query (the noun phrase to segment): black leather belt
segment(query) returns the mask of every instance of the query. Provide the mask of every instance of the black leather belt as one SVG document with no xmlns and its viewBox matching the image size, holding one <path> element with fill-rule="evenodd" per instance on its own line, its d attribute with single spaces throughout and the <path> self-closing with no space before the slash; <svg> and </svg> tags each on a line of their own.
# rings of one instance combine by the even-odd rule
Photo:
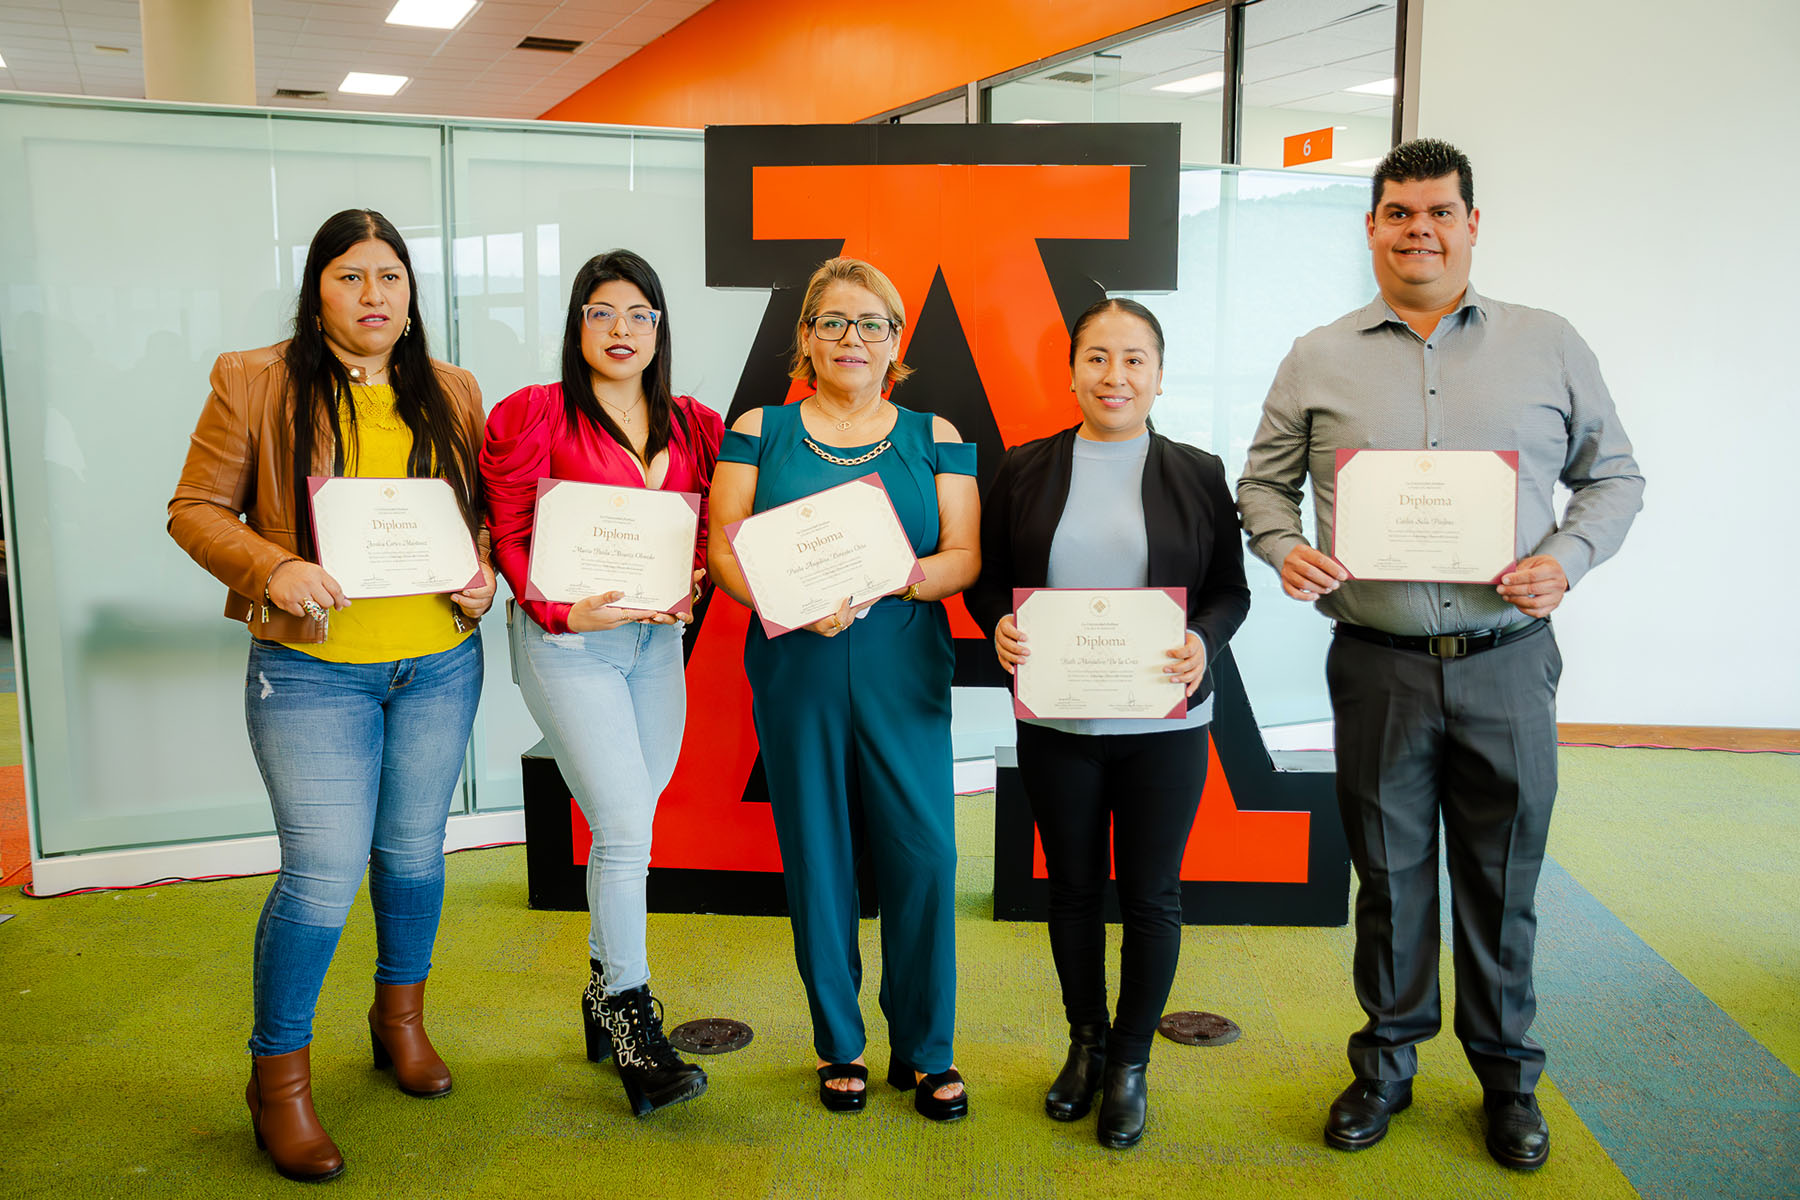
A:
<svg viewBox="0 0 1800 1200">
<path fill-rule="evenodd" d="M 1529 635 L 1548 623 L 1548 618 L 1537 618 L 1500 629 L 1474 631 L 1456 634 L 1429 636 L 1397 635 L 1340 621 L 1334 624 L 1335 634 L 1393 648 L 1426 653 L 1438 658 L 1453 659 L 1468 656 L 1512 642 Z"/>
</svg>

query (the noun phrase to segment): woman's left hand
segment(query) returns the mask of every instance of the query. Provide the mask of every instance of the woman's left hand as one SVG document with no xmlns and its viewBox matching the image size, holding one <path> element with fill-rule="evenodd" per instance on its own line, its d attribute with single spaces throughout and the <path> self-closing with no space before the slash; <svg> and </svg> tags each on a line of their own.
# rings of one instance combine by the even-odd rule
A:
<svg viewBox="0 0 1800 1200">
<path fill-rule="evenodd" d="M 1204 676 L 1207 664 L 1207 655 L 1204 642 L 1195 631 L 1188 630 L 1184 646 L 1166 652 L 1170 658 L 1176 660 L 1173 664 L 1165 666 L 1164 671 L 1184 686 L 1186 695 L 1192 697 Z"/>
<path fill-rule="evenodd" d="M 452 594 L 451 598 L 463 611 L 469 617 L 478 619 L 487 613 L 493 602 L 496 590 L 496 577 L 493 568 L 484 562 L 479 565 L 485 582 L 481 586 L 469 588 Z"/>
<path fill-rule="evenodd" d="M 704 569 L 697 569 L 693 572 L 692 581 L 692 602 L 697 604 L 702 597 L 703 583 L 706 573 Z M 691 604 L 689 609 L 686 613 L 677 614 L 677 618 L 684 624 L 690 624 L 695 620 Z"/>
</svg>

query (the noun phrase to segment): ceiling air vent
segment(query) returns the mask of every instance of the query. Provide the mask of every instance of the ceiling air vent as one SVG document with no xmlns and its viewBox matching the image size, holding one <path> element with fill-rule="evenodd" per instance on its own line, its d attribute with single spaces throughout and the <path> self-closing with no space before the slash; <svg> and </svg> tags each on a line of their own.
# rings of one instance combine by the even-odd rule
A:
<svg viewBox="0 0 1800 1200">
<path fill-rule="evenodd" d="M 288 88 L 277 88 L 273 96 L 278 99 L 283 99 L 317 101 L 328 101 L 328 95 L 325 91 Z"/>
<path fill-rule="evenodd" d="M 584 43 L 578 40 L 535 36 L 527 36 L 517 45 L 516 49 L 543 51 L 567 54 L 574 54 Z"/>
<path fill-rule="evenodd" d="M 1087 85 L 1094 81 L 1095 75 L 1091 73 L 1072 70 L 1066 70 L 1045 76 L 1047 81 L 1063 83 Z"/>
</svg>

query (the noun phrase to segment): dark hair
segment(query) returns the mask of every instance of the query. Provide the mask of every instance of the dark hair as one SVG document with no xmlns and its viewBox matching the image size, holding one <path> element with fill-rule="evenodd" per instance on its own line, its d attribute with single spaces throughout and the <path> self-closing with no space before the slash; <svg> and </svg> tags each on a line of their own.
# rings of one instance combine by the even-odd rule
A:
<svg viewBox="0 0 1800 1200">
<path fill-rule="evenodd" d="M 440 476 L 450 482 L 472 536 L 476 532 L 481 501 L 477 454 L 432 365 L 409 252 L 398 230 L 378 211 L 351 208 L 326 219 L 312 239 L 302 273 L 293 334 L 284 354 L 294 406 L 293 484 L 299 554 L 310 559 L 316 556 L 311 522 L 298 517 L 309 510 L 307 480 L 318 435 L 327 430 L 334 441 L 333 474 L 346 470 L 346 444 L 354 457 L 355 410 L 348 405 L 349 429 L 342 426 L 341 401 L 350 394 L 348 370 L 327 345 L 322 329 L 321 278 L 330 263 L 364 240 L 378 239 L 395 252 L 410 285 L 406 327 L 389 354 L 388 379 L 395 392 L 397 413 L 413 435 L 407 473 L 414 477 Z"/>
<path fill-rule="evenodd" d="M 1371 214 L 1379 210 L 1385 185 L 1389 181 L 1399 183 L 1440 178 L 1453 172 L 1458 175 L 1460 192 L 1466 210 L 1473 212 L 1474 202 L 1472 166 L 1467 156 L 1451 144 L 1438 139 L 1421 138 L 1395 146 L 1377 166 L 1372 178 Z"/>
<path fill-rule="evenodd" d="M 1146 323 L 1153 335 L 1159 368 L 1164 360 L 1165 338 L 1160 322 L 1152 312 L 1139 302 L 1126 298 L 1106 298 L 1091 305 L 1078 316 L 1070 332 L 1069 365 L 1074 367 L 1078 343 L 1082 333 L 1087 325 L 1101 314 L 1111 311 L 1122 312 L 1138 318 Z"/>
<path fill-rule="evenodd" d="M 613 249 L 589 259 L 578 271 L 573 282 L 563 338 L 562 377 L 565 418 L 572 431 L 590 421 L 628 451 L 633 451 L 630 441 L 595 397 L 590 367 L 582 353 L 583 308 L 597 286 L 620 279 L 637 287 L 659 314 L 653 357 L 643 377 L 649 428 L 643 461 L 647 464 L 669 444 L 673 422 L 679 419 L 685 432 L 688 426 L 673 403 L 670 318 L 660 278 L 644 258 L 628 249 Z"/>
</svg>

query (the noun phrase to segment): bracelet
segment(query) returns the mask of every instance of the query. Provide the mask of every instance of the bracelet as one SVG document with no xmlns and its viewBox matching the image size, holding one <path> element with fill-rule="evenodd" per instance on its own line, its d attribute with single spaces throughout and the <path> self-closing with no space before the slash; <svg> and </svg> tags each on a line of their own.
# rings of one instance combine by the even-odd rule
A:
<svg viewBox="0 0 1800 1200">
<path fill-rule="evenodd" d="M 899 596 L 899 600 L 913 602 L 918 600 L 919 584 L 913 583 L 906 588 Z"/>
</svg>

